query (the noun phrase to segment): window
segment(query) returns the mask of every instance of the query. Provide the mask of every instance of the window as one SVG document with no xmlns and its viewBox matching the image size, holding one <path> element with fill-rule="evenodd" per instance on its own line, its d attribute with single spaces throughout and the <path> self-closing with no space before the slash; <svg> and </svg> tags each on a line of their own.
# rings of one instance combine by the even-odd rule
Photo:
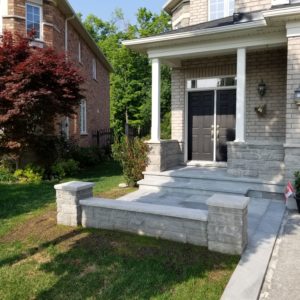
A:
<svg viewBox="0 0 300 300">
<path fill-rule="evenodd" d="M 82 52 L 81 47 L 81 43 L 79 40 L 78 47 L 78 59 L 79 63 L 82 63 Z"/>
<path fill-rule="evenodd" d="M 216 88 L 235 87 L 236 85 L 236 78 L 234 77 L 223 77 L 219 78 L 211 78 L 199 79 L 195 79 L 187 80 L 187 89 L 203 89 Z"/>
<path fill-rule="evenodd" d="M 93 59 L 92 64 L 92 75 L 94 80 L 98 79 L 97 78 L 97 68 L 96 59 Z"/>
<path fill-rule="evenodd" d="M 86 104 L 86 100 L 81 100 L 80 107 L 80 133 L 83 134 L 87 134 L 87 115 Z"/>
<path fill-rule="evenodd" d="M 222 18 L 228 16 L 233 15 L 235 2 L 234 0 L 210 0 L 209 9 L 209 19 L 212 20 Z"/>
<path fill-rule="evenodd" d="M 29 33 L 33 30 L 35 30 L 35 38 L 40 40 L 42 39 L 41 32 L 41 6 L 39 6 L 27 3 L 26 6 L 26 29 L 27 33 Z"/>
</svg>

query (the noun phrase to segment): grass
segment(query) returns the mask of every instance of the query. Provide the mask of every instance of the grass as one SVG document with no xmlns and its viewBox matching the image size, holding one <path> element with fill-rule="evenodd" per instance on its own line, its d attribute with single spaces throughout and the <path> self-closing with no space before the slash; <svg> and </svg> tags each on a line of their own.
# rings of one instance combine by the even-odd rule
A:
<svg viewBox="0 0 300 300">
<path fill-rule="evenodd" d="M 57 226 L 54 199 L 53 183 L 44 183 L 40 185 L 0 185 L 0 299 L 103 299 L 107 300 L 128 299 L 219 299 L 238 261 L 238 257 L 209 252 L 206 248 L 187 245 L 117 232 Z M 114 198 L 132 190 L 121 190 L 116 187 L 123 180 L 119 166 L 111 162 L 82 173 L 77 179 L 96 182 L 95 192 L 97 195 Z"/>
</svg>

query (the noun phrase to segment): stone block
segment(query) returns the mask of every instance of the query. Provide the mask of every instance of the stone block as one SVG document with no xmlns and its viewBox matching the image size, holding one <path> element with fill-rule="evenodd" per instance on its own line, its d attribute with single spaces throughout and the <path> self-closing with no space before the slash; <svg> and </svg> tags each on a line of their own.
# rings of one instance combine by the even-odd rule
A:
<svg viewBox="0 0 300 300">
<path fill-rule="evenodd" d="M 208 241 L 208 249 L 211 251 L 219 252 L 221 253 L 235 255 L 240 255 L 242 254 L 244 250 L 246 245 L 238 244 L 226 243 L 214 241 Z"/>
</svg>

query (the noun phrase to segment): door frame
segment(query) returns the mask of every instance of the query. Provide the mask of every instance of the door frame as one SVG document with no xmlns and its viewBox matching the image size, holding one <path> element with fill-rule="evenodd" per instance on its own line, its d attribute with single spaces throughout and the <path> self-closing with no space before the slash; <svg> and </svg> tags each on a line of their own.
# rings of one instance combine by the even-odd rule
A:
<svg viewBox="0 0 300 300">
<path fill-rule="evenodd" d="M 196 80 L 193 78 L 191 79 L 186 79 L 185 82 L 185 89 L 184 112 L 184 163 L 193 162 L 188 160 L 188 121 L 189 117 L 188 112 L 189 107 L 188 105 L 189 93 L 201 91 L 214 91 L 214 142 L 214 146 L 213 161 L 210 161 L 206 163 L 211 163 L 217 164 L 224 165 L 224 162 L 217 162 L 216 159 L 216 133 L 217 109 L 216 105 L 217 103 L 217 91 L 220 90 L 236 90 L 237 88 L 236 86 L 214 87 L 195 88 L 189 89 L 187 85 L 188 80 Z M 225 78 L 227 78 L 235 77 L 235 75 L 227 75 L 225 76 L 218 76 L 203 78 L 198 78 L 201 79 Z M 203 161 L 203 164 L 207 162 Z"/>
</svg>

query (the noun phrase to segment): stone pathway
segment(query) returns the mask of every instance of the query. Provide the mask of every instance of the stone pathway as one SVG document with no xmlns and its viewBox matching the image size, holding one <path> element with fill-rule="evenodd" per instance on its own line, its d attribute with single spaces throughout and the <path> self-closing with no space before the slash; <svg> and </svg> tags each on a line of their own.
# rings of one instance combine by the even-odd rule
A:
<svg viewBox="0 0 300 300">
<path fill-rule="evenodd" d="M 260 296 L 260 300 L 274 300 L 291 299 L 295 300 L 300 299 L 300 285 L 298 284 L 300 277 L 300 215 L 295 212 L 286 212 L 284 220 L 281 227 L 280 235 L 276 242 L 263 287 Z"/>
</svg>

